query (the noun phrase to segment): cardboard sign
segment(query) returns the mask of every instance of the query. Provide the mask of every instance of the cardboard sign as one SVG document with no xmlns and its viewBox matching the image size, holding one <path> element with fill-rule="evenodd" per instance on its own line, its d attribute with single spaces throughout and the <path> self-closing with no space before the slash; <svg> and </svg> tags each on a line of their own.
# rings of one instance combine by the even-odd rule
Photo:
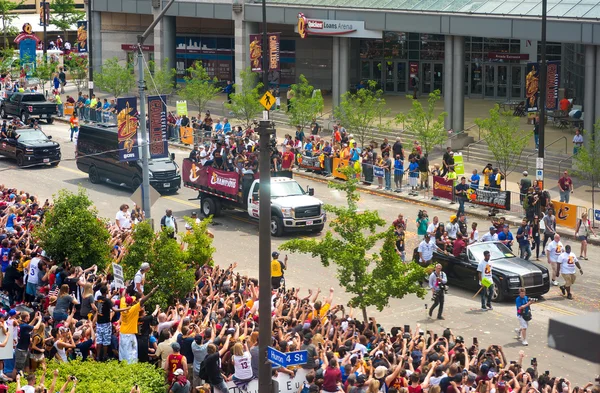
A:
<svg viewBox="0 0 600 393">
<path fill-rule="evenodd" d="M 465 173 L 464 168 L 464 159 L 462 153 L 458 152 L 460 153 L 455 153 L 453 157 L 454 159 L 454 165 L 455 173 L 459 176 L 464 176 Z"/>
<path fill-rule="evenodd" d="M 177 101 L 176 104 L 176 114 L 179 116 L 188 115 L 187 101 Z"/>
<path fill-rule="evenodd" d="M 112 264 L 114 281 L 115 288 L 119 289 L 125 287 L 124 282 L 124 277 L 122 268 L 123 267 L 119 265 L 114 263 Z"/>
<path fill-rule="evenodd" d="M 556 224 L 571 228 L 575 228 L 577 223 L 577 205 L 569 204 L 557 201 L 550 201 L 553 205 L 555 213 Z"/>
<path fill-rule="evenodd" d="M 435 197 L 449 200 L 453 200 L 453 180 L 446 180 L 445 178 L 438 176 L 433 176 L 433 194 Z"/>
</svg>

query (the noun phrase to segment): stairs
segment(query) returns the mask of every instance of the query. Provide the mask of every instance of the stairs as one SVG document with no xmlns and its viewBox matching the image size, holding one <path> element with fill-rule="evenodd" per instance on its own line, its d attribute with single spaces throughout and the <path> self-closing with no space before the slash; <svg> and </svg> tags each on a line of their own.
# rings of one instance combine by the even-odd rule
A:
<svg viewBox="0 0 600 393">
<path fill-rule="evenodd" d="M 569 155 L 551 150 L 546 150 L 544 161 L 544 170 L 545 174 L 558 175 L 566 169 L 570 171 L 573 164 L 571 155 Z M 462 150 L 463 155 L 466 161 L 472 163 L 480 163 L 482 167 L 489 163 L 495 164 L 495 160 L 493 155 L 484 141 L 479 142 L 481 143 L 473 144 Z M 514 171 L 521 171 L 526 170 L 535 176 L 537 151 L 530 149 L 525 149 L 520 158 Z"/>
</svg>

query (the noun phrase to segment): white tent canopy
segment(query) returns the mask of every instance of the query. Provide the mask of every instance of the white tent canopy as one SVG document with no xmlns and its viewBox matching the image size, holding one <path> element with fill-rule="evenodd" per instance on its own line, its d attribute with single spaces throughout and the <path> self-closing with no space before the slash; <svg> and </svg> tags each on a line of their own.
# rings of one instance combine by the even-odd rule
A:
<svg viewBox="0 0 600 393">
<path fill-rule="evenodd" d="M 35 13 L 33 14 L 20 14 L 11 21 L 11 25 L 15 27 L 20 32 L 24 24 L 28 23 L 32 26 L 32 30 L 34 33 L 39 32 L 43 32 L 43 26 L 40 25 L 40 19 L 39 14 Z M 59 32 L 63 31 L 51 24 L 47 26 L 47 32 Z M 76 31 L 78 25 L 74 24 L 70 27 L 69 31 Z"/>
</svg>

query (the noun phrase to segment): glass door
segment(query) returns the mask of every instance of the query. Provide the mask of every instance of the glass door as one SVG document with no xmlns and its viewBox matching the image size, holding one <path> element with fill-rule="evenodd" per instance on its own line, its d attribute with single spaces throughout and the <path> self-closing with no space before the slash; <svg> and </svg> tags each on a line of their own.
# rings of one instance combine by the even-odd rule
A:
<svg viewBox="0 0 600 393">
<path fill-rule="evenodd" d="M 434 63 L 433 68 L 433 90 L 439 90 L 442 94 L 443 92 L 443 64 L 441 63 Z"/>
<path fill-rule="evenodd" d="M 395 92 L 395 85 L 396 87 L 395 79 L 396 75 L 395 74 L 395 62 L 391 61 L 386 61 L 385 76 L 385 82 L 384 87 L 385 85 L 384 91 L 387 92 Z"/>
<path fill-rule="evenodd" d="M 508 65 L 497 65 L 497 86 L 496 97 L 500 99 L 509 99 L 508 90 L 509 77 L 508 70 Z"/>
<path fill-rule="evenodd" d="M 511 68 L 511 99 L 521 99 L 523 96 L 523 89 L 522 91 L 523 83 L 522 79 L 523 77 L 523 66 L 519 65 L 512 65 Z"/>
<path fill-rule="evenodd" d="M 422 78 L 421 76 L 422 85 L 421 92 L 424 94 L 430 94 L 433 90 L 433 75 L 432 63 L 421 63 L 421 68 Z"/>
<path fill-rule="evenodd" d="M 470 96 L 481 96 L 483 93 L 483 82 L 482 67 L 480 63 L 472 63 L 470 69 Z"/>
<path fill-rule="evenodd" d="M 372 80 L 374 80 L 377 84 L 376 89 L 380 89 L 383 88 L 383 82 L 382 78 L 384 74 L 382 71 L 383 65 L 382 61 L 373 61 L 372 74 L 373 75 Z"/>
<path fill-rule="evenodd" d="M 406 62 L 396 62 L 396 92 L 401 93 L 405 93 L 408 91 L 407 74 L 408 67 Z"/>
<path fill-rule="evenodd" d="M 371 61 L 367 60 L 362 60 L 361 63 L 361 70 L 360 77 L 362 81 L 366 81 L 371 79 Z"/>
<path fill-rule="evenodd" d="M 494 64 L 486 64 L 484 67 L 484 79 L 485 77 L 484 94 L 485 98 L 495 98 L 495 94 L 496 72 L 496 68 Z"/>
</svg>

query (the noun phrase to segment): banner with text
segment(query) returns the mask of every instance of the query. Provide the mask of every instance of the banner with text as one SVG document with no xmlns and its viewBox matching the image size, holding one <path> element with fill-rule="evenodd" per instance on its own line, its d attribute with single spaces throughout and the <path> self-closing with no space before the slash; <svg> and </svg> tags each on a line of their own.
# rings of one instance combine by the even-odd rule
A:
<svg viewBox="0 0 600 393">
<path fill-rule="evenodd" d="M 534 62 L 527 64 L 526 73 L 526 105 L 528 112 L 535 112 L 539 110 L 538 105 L 538 101 L 544 102 L 547 110 L 557 110 L 559 99 L 558 94 L 560 78 L 560 61 L 549 61 L 547 65 L 546 97 L 539 101 L 539 81 L 540 76 L 539 72 L 540 68 L 540 63 Z"/>
<path fill-rule="evenodd" d="M 449 200 L 453 200 L 453 180 L 446 180 L 445 178 L 438 176 L 433 176 L 433 193 L 434 197 L 441 198 Z"/>
<path fill-rule="evenodd" d="M 164 158 L 168 157 L 167 124 L 167 120 L 166 96 L 148 96 L 148 110 L 149 128 L 150 152 L 151 158 Z"/>
<path fill-rule="evenodd" d="M 263 38 L 262 34 L 250 34 L 250 47 L 249 49 L 251 66 L 251 72 L 263 72 L 263 52 L 266 52 L 268 56 L 269 71 L 280 71 L 280 33 L 268 33 L 267 36 L 268 47 L 263 49 Z"/>
<path fill-rule="evenodd" d="M 187 101 L 177 101 L 176 104 L 176 114 L 179 116 L 188 115 Z"/>
<path fill-rule="evenodd" d="M 551 202 L 554 208 L 555 214 L 556 224 L 571 228 L 575 228 L 577 223 L 577 206 L 575 205 L 557 201 L 552 200 Z"/>
<path fill-rule="evenodd" d="M 118 135 L 119 157 L 120 161 L 135 161 L 139 159 L 138 138 L 137 99 L 136 97 L 124 97 L 122 98 L 118 98 L 116 103 L 117 117 Z"/>
<path fill-rule="evenodd" d="M 87 31 L 87 21 L 77 21 L 77 39 L 76 43 L 77 47 L 77 51 L 80 53 L 86 53 L 88 52 L 87 45 L 87 40 L 88 36 Z"/>
<path fill-rule="evenodd" d="M 199 186 L 208 187 L 227 194 L 237 196 L 239 189 L 239 175 L 235 172 L 229 172 L 215 169 L 211 167 L 204 167 L 197 164 L 188 159 L 184 159 L 182 165 L 182 176 L 184 183 L 190 183 Z"/>
<path fill-rule="evenodd" d="M 479 189 L 475 190 L 470 188 L 467 192 L 467 200 L 471 203 L 479 205 L 484 206 L 505 210 L 510 210 L 510 201 L 511 195 L 510 191 L 492 190 L 487 190 Z"/>
</svg>

